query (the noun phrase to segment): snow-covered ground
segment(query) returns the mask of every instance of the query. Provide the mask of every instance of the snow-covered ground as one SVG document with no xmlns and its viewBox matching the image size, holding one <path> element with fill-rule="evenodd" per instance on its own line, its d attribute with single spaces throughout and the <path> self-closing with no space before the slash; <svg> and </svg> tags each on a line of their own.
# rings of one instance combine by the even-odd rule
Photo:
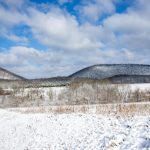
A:
<svg viewBox="0 0 150 150">
<path fill-rule="evenodd" d="M 143 91 L 146 90 L 150 90 L 150 83 L 146 83 L 140 84 L 141 83 L 137 84 L 129 84 L 130 88 L 134 91 L 138 89 Z"/>
<path fill-rule="evenodd" d="M 7 110 L 0 109 L 0 150 L 73 150 L 114 150 L 145 150 L 150 149 L 150 116 L 148 115 L 142 116 L 134 115 L 127 116 L 111 115 L 89 114 L 55 114 L 49 113 L 39 114 L 24 114 Z"/>
<path fill-rule="evenodd" d="M 132 91 L 134 91 L 138 89 L 143 91 L 146 90 L 150 90 L 150 83 L 139 83 L 135 84 L 126 84 L 130 87 L 128 88 L 131 88 Z M 57 95 L 61 93 L 61 91 L 65 90 L 67 88 L 63 87 L 53 87 L 51 88 L 54 93 L 55 91 Z M 50 88 L 45 88 L 45 90 L 46 90 Z M 121 84 L 120 83 L 120 85 L 121 85 Z"/>
</svg>

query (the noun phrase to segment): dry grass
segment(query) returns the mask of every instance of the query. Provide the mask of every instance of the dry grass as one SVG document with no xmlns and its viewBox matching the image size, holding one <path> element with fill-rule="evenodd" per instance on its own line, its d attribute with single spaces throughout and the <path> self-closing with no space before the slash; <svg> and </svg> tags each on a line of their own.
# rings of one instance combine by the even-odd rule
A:
<svg viewBox="0 0 150 150">
<path fill-rule="evenodd" d="M 128 115 L 132 114 L 147 115 L 147 114 L 150 115 L 150 102 L 144 103 L 145 102 L 141 103 L 133 103 L 111 104 L 107 104 L 89 105 L 73 105 L 55 106 L 50 106 L 36 107 L 18 108 L 11 108 L 7 110 L 14 111 L 15 111 L 23 113 L 87 113 L 104 114 L 121 114 Z"/>
</svg>

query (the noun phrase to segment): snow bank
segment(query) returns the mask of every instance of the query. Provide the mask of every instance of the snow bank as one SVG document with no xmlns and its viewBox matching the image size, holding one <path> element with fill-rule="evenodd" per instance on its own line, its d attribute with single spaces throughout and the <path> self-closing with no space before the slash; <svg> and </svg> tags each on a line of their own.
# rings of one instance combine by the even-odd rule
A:
<svg viewBox="0 0 150 150">
<path fill-rule="evenodd" d="M 116 116 L 110 115 L 83 114 L 22 114 L 8 111 L 4 110 L 0 110 L 0 149 L 3 150 L 11 150 L 9 149 L 18 150 L 68 150 L 72 149 L 77 150 L 113 150 L 122 149 L 120 150 L 134 149 L 138 150 L 145 149 L 150 149 L 150 116 L 131 116 L 125 117 L 117 115 Z"/>
</svg>

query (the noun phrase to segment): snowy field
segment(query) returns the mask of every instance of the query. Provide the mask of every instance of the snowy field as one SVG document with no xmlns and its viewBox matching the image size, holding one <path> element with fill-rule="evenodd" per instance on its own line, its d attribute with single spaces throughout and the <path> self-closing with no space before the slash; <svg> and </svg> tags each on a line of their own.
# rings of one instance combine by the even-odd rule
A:
<svg viewBox="0 0 150 150">
<path fill-rule="evenodd" d="M 73 150 L 122 150 L 146 150 L 150 149 L 150 115 L 131 115 L 127 116 L 115 115 L 88 114 L 75 113 L 65 114 L 39 113 L 32 114 L 32 113 L 27 114 L 13 111 L 0 109 L 0 150 Z"/>
<path fill-rule="evenodd" d="M 130 88 L 134 91 L 138 89 L 143 91 L 146 90 L 150 90 L 150 83 L 142 83 L 144 84 L 138 83 L 140 84 L 129 84 Z"/>
<path fill-rule="evenodd" d="M 129 86 L 129 89 L 130 87 L 132 91 L 134 91 L 138 89 L 142 91 L 146 90 L 150 90 L 150 83 L 141 83 L 137 84 L 125 84 Z M 56 92 L 56 95 L 60 94 L 64 89 L 67 89 L 64 87 L 51 87 L 52 90 L 55 94 Z M 44 91 L 48 91 L 50 89 L 48 88 L 43 88 L 46 90 Z"/>
</svg>

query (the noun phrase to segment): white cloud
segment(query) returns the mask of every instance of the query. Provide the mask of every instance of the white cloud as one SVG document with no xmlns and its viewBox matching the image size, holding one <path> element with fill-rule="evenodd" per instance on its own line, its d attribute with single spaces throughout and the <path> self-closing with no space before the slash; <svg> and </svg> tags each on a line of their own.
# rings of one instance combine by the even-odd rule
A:
<svg viewBox="0 0 150 150">
<path fill-rule="evenodd" d="M 19 10 L 13 9 L 8 9 L 1 6 L 0 7 L 0 21 L 1 25 L 7 26 L 11 26 L 22 23 L 26 22 L 27 17 L 26 14 L 24 14 L 17 11 Z"/>
<path fill-rule="evenodd" d="M 90 21 L 96 21 L 101 18 L 104 14 L 111 14 L 115 12 L 115 7 L 113 1 L 114 0 L 91 0 L 93 1 L 88 2 L 90 1 L 83 1 L 83 5 L 78 7 L 77 9 L 79 10 L 80 14 L 81 17 L 86 19 L 86 20 L 88 19 Z"/>
<path fill-rule="evenodd" d="M 43 77 L 60 76 L 69 75 L 75 71 L 87 66 L 99 63 L 107 63 L 114 59 L 115 61 L 113 62 L 118 63 L 123 61 L 132 60 L 133 60 L 133 54 L 128 50 L 121 50 L 120 52 L 116 50 L 109 50 L 105 51 L 99 50 L 88 51 L 85 53 L 81 51 L 75 52 L 70 54 L 70 53 L 63 52 L 57 53 L 57 51 L 50 51 L 52 50 L 45 51 L 41 51 L 37 49 L 27 47 L 23 46 L 17 46 L 15 47 L 11 47 L 8 52 L 0 52 L 0 62 L 1 66 L 5 67 L 8 69 L 26 77 L 31 78 Z"/>
<path fill-rule="evenodd" d="M 150 31 L 150 21 L 144 18 L 133 12 L 134 13 L 118 14 L 114 15 L 110 17 L 104 21 L 104 26 L 106 26 L 112 30 L 112 31 L 116 32 L 120 32 L 124 33 L 125 32 L 130 34 L 131 33 L 135 33 L 147 31 Z"/>
<path fill-rule="evenodd" d="M 59 49 L 74 50 L 78 50 L 93 49 L 98 48 L 101 46 L 101 42 L 97 40 L 94 40 L 97 38 L 93 38 L 95 33 L 97 32 L 89 34 L 88 27 L 85 25 L 79 25 L 74 16 L 69 15 L 69 14 L 57 9 L 54 10 L 47 13 L 43 13 L 38 11 L 34 9 L 29 9 L 30 15 L 30 19 L 28 23 L 32 30 L 35 37 L 36 38 L 43 43 L 49 46 Z M 92 31 L 97 30 L 97 27 L 93 27 Z"/>
<path fill-rule="evenodd" d="M 15 70 L 15 72 L 19 74 L 24 75 L 27 77 L 44 76 L 44 72 L 43 71 L 45 67 L 44 66 L 49 64 L 53 64 L 55 62 L 55 58 L 57 61 L 57 54 L 56 57 L 55 57 L 52 52 L 48 52 L 39 50 L 32 48 L 30 48 L 22 46 L 17 46 L 15 47 L 11 47 L 8 52 L 0 52 L 0 63 L 2 66 L 6 66 L 8 68 L 12 68 L 10 69 Z M 26 68 L 24 71 L 23 68 Z M 51 76 L 51 74 L 48 75 Z M 42 69 L 41 67 L 42 65 Z"/>
<path fill-rule="evenodd" d="M 148 7 L 150 4 L 149 0 L 145 2 L 144 0 L 137 0 L 137 2 L 135 6 L 128 8 L 127 12 L 125 13 L 120 14 L 116 14 L 104 20 L 103 26 L 107 29 L 112 31 L 115 35 L 117 39 L 118 43 L 118 45 L 132 50 L 137 51 L 141 50 L 148 49 L 150 48 L 149 39 L 150 41 L 150 18 L 148 14 L 150 14 L 149 8 Z"/>
</svg>

